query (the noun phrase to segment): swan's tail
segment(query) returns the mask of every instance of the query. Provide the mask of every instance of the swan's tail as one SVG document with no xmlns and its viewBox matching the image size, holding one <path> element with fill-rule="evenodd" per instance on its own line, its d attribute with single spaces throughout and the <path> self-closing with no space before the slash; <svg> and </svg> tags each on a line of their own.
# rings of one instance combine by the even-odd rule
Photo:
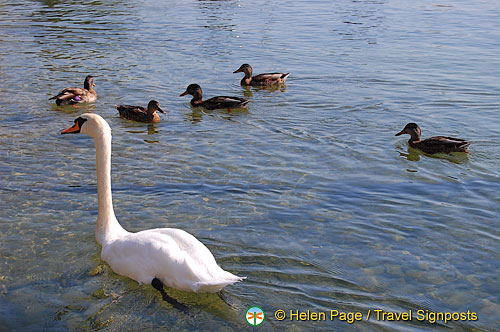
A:
<svg viewBox="0 0 500 332">
<path fill-rule="evenodd" d="M 229 278 L 219 279 L 209 281 L 201 282 L 197 282 L 192 285 L 192 288 L 194 292 L 207 292 L 214 293 L 219 291 L 223 288 L 234 283 L 244 280 L 247 277 L 240 277 L 233 275 Z"/>
</svg>

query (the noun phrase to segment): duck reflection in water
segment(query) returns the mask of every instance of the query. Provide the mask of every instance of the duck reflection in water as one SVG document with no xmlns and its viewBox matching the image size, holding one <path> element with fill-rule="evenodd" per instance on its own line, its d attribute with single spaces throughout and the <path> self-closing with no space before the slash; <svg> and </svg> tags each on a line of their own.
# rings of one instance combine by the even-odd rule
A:
<svg viewBox="0 0 500 332">
<path fill-rule="evenodd" d="M 423 156 L 438 159 L 443 159 L 453 163 L 460 164 L 464 163 L 469 161 L 469 154 L 463 153 L 452 153 L 444 154 L 446 153 L 429 154 L 417 149 L 408 146 L 408 153 L 400 152 L 399 153 L 401 157 L 405 157 L 407 160 L 417 162 L 415 161 L 420 161 L 422 155 Z"/>
</svg>

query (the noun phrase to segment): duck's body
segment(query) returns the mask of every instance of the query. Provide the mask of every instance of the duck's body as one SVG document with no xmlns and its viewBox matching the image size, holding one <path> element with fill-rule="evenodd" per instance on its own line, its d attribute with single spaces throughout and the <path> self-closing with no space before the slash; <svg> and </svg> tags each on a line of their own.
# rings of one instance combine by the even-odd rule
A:
<svg viewBox="0 0 500 332">
<path fill-rule="evenodd" d="M 418 149 L 426 153 L 432 154 L 439 153 L 462 152 L 468 152 L 471 143 L 465 140 L 458 138 L 443 136 L 437 136 L 428 138 L 424 140 L 421 140 L 421 129 L 417 124 L 413 123 L 408 123 L 403 130 L 396 134 L 396 136 L 404 134 L 409 134 L 410 138 L 408 142 L 411 147 Z"/>
<path fill-rule="evenodd" d="M 95 85 L 93 76 L 89 75 L 85 78 L 84 84 L 84 88 L 72 87 L 63 89 L 59 94 L 48 99 L 51 100 L 56 99 L 56 104 L 60 106 L 61 105 L 72 105 L 80 103 L 84 103 L 95 102 L 97 98 L 97 93 L 93 88 Z"/>
<path fill-rule="evenodd" d="M 217 96 L 203 101 L 201 87 L 197 84 L 190 84 L 187 88 L 185 92 L 180 95 L 181 96 L 188 94 L 192 95 L 191 105 L 197 107 L 201 106 L 208 110 L 219 109 L 227 109 L 246 108 L 246 105 L 249 101 L 243 98 L 226 96 Z"/>
<path fill-rule="evenodd" d="M 233 72 L 234 73 L 243 72 L 245 75 L 242 79 L 240 83 L 244 86 L 268 86 L 285 83 L 286 80 L 290 73 L 263 73 L 252 77 L 253 68 L 248 64 L 242 64 L 240 68 Z"/>
<path fill-rule="evenodd" d="M 237 97 L 227 96 L 217 96 L 206 100 L 199 102 L 193 99 L 191 101 L 191 105 L 195 106 L 200 106 L 206 108 L 207 110 L 222 109 L 228 109 L 245 108 L 245 105 L 249 102 L 246 99 Z"/>
<path fill-rule="evenodd" d="M 96 240 L 102 246 L 101 257 L 111 268 L 114 272 L 132 279 L 140 283 L 151 283 L 156 288 L 154 281 L 159 280 L 164 284 L 183 291 L 204 292 L 216 292 L 228 285 L 244 279 L 228 272 L 219 267 L 209 249 L 189 233 L 179 229 L 169 228 L 150 229 L 135 233 L 128 232 L 120 225 L 115 216 L 112 203 L 111 182 L 110 170 L 111 166 L 111 130 L 106 121 L 98 115 L 86 113 L 76 119 L 73 127 L 66 129 L 61 133 L 84 133 L 94 138 L 96 150 L 96 161 L 98 188 L 98 217 L 96 231 Z"/>
<path fill-rule="evenodd" d="M 156 123 L 160 121 L 160 116 L 155 112 L 157 111 L 165 113 L 160 107 L 158 102 L 152 99 L 148 104 L 147 108 L 139 106 L 125 105 L 115 105 L 115 108 L 119 111 L 120 117 L 139 122 L 152 123 Z"/>
</svg>

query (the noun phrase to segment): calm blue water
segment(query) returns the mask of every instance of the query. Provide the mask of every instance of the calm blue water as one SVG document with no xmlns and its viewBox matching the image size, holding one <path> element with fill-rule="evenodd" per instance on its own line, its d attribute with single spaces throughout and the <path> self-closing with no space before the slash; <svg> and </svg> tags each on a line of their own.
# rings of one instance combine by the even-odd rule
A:
<svg viewBox="0 0 500 332">
<path fill-rule="evenodd" d="M 322 330 L 361 331 L 496 331 L 500 329 L 499 137 L 500 85 L 500 4 L 496 1 L 200 1 L 100 1 L 82 2 L 36 1 L 0 1 L 0 258 L 0 331 L 109 330 L 117 331 L 196 330 L 253 330 L 244 320 L 246 309 L 257 304 L 266 312 L 266 320 L 258 329 L 296 331 Z M 191 233 L 208 246 L 223 269 L 249 278 L 224 290 L 225 303 L 215 294 L 192 294 L 169 289 L 168 293 L 191 308 L 191 317 L 167 305 L 152 288 L 114 274 L 100 258 L 100 249 L 93 238 L 97 211 L 94 144 L 88 137 L 59 135 L 80 113 L 97 112 L 109 122 L 113 131 L 112 178 L 115 210 L 120 223 L 130 231 L 159 227 L 179 227 Z M 409 122 L 418 122 L 425 136 L 453 135 L 473 141 L 469 154 L 430 156 L 408 149 L 407 136 L 393 137 Z M 190 107 L 188 97 L 179 97 L 189 83 L 200 83 L 206 96 L 231 95 L 249 98 L 248 112 L 206 111 Z M 94 105 L 58 107 L 47 99 L 66 86 L 81 86 L 87 73 L 94 75 L 99 99 Z M 270 91 L 239 87 L 242 74 L 232 74 L 242 63 L 251 63 L 255 72 L 282 71 L 292 73 L 285 86 Z M 372 316 L 352 324 L 341 321 L 276 321 L 274 313 L 277 309 L 324 312 L 334 309 Z M 156 99 L 167 113 L 157 125 L 140 124 L 120 119 L 113 104 L 146 104 L 151 99 Z M 416 320 L 416 310 L 439 312 L 475 312 L 478 320 L 429 323 Z M 391 312 L 414 312 L 412 322 L 375 320 L 375 309 Z"/>
</svg>

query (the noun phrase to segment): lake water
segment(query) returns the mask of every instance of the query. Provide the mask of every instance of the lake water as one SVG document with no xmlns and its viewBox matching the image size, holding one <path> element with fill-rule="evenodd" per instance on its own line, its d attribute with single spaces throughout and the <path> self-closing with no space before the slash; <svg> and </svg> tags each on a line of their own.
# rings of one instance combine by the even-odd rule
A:
<svg viewBox="0 0 500 332">
<path fill-rule="evenodd" d="M 246 308 L 259 305 L 267 316 L 260 330 L 309 331 L 333 330 L 348 331 L 498 331 L 500 327 L 500 180 L 499 176 L 500 138 L 500 6 L 497 0 L 473 1 L 309 1 L 22 1 L 3 0 L 0 9 L 0 331 L 57 331 L 254 330 L 244 320 Z M 223 290 L 224 301 L 216 294 L 196 294 L 167 289 L 169 294 L 190 307 L 191 316 L 170 307 L 153 288 L 114 274 L 100 258 L 100 249 L 94 238 L 97 210 L 94 145 L 90 137 L 58 134 L 81 113 L 96 112 L 107 120 L 113 129 L 112 177 L 115 210 L 119 221 L 130 231 L 161 227 L 178 227 L 191 233 L 207 245 L 223 268 L 248 279 Z M 444 134 L 472 140 L 470 154 L 428 156 L 408 148 L 408 136 L 394 137 L 409 122 L 419 123 L 425 137 Z M 190 83 L 200 83 L 206 96 L 233 95 L 250 99 L 247 111 L 205 111 L 189 106 L 190 97 L 178 97 Z M 94 75 L 99 99 L 94 105 L 58 107 L 47 99 L 66 86 L 82 86 L 85 75 Z M 272 90 L 240 87 L 241 74 L 232 74 L 242 63 L 251 63 L 255 73 L 271 71 L 292 72 L 285 86 Z M 156 126 L 121 120 L 113 104 L 146 104 L 151 99 L 156 99 L 167 113 Z M 277 320 L 273 314 L 278 310 L 362 312 L 363 319 L 358 322 Z M 434 323 L 417 319 L 417 312 L 475 312 L 478 319 Z M 376 320 L 376 309 L 388 312 L 412 312 L 412 321 Z"/>
</svg>

